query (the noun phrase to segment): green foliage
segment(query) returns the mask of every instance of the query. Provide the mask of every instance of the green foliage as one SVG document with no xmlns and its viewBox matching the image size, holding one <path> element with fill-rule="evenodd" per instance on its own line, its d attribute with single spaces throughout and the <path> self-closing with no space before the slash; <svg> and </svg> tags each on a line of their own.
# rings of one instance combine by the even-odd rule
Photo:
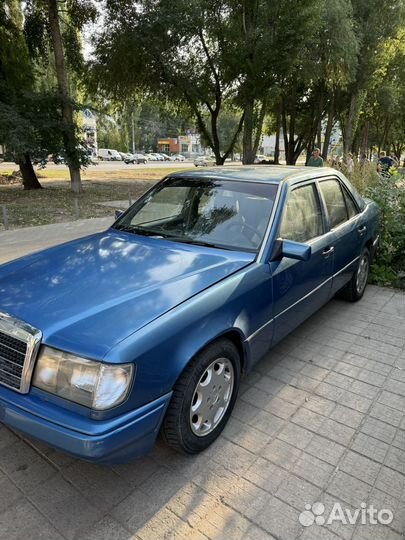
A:
<svg viewBox="0 0 405 540">
<path fill-rule="evenodd" d="M 375 201 L 380 206 L 380 240 L 377 255 L 372 264 L 370 278 L 371 282 L 379 285 L 405 288 L 405 177 L 392 167 L 390 171 L 391 176 L 387 178 L 379 176 L 376 170 L 376 163 L 366 163 L 362 165 L 356 163 L 353 172 L 348 176 L 353 184 L 362 195 Z"/>
<path fill-rule="evenodd" d="M 187 111 L 180 109 L 167 101 L 163 102 L 158 100 L 137 96 L 136 99 L 126 101 L 122 103 L 112 104 L 99 103 L 94 108 L 97 115 L 98 133 L 98 146 L 102 148 L 113 148 L 123 152 L 132 151 L 132 138 L 135 137 L 135 150 L 144 151 L 157 151 L 157 139 L 162 138 L 175 138 L 185 133 L 188 129 L 193 128 L 194 124 Z"/>
<path fill-rule="evenodd" d="M 100 116 L 98 119 L 98 148 L 111 148 L 123 152 L 128 152 L 129 146 L 127 132 L 119 127 L 116 122 L 109 117 Z"/>
<path fill-rule="evenodd" d="M 62 123 L 59 99 L 55 93 L 46 93 L 24 92 L 15 99 L 11 105 L 0 101 L 0 140 L 6 143 L 8 158 L 18 162 L 28 153 L 34 157 L 45 157 L 49 154 L 61 152 L 62 144 Z"/>
<path fill-rule="evenodd" d="M 368 163 L 360 164 L 356 161 L 353 172 L 349 175 L 344 167 L 342 172 L 349 178 L 351 182 L 361 194 L 365 194 L 367 189 L 375 186 L 379 184 L 380 178 L 377 171 L 376 163 Z"/>
<path fill-rule="evenodd" d="M 0 101 L 11 103 L 17 91 L 31 88 L 32 70 L 26 44 L 20 28 L 21 18 L 21 13 L 18 9 L 18 3 L 14 1 L 9 0 L 0 4 Z"/>
<path fill-rule="evenodd" d="M 220 150 L 224 153 L 231 144 L 233 136 L 237 129 L 240 117 L 240 111 L 227 107 L 221 112 L 218 118 L 218 132 L 220 144 Z M 241 134 L 239 134 L 233 145 L 233 149 L 241 153 Z M 205 146 L 209 146 L 209 142 L 202 135 L 202 141 Z"/>
<path fill-rule="evenodd" d="M 381 285 L 390 285 L 398 287 L 405 288 L 405 200 L 404 177 L 395 176 L 388 178 L 383 178 L 379 177 L 375 185 L 366 189 L 366 194 L 380 205 L 381 213 L 381 218 L 380 241 L 377 257 L 372 265 L 371 278 L 374 283 Z"/>
<path fill-rule="evenodd" d="M 35 155 L 47 147 L 47 138 L 53 146 L 60 138 L 55 135 L 55 127 L 61 121 L 54 109 L 56 100 L 55 95 L 46 94 L 40 95 L 34 91 L 34 70 L 28 52 L 28 48 L 21 30 L 22 15 L 17 2 L 9 2 L 0 9 L 0 142 L 6 145 L 8 154 L 17 162 L 21 160 L 26 153 Z"/>
<path fill-rule="evenodd" d="M 225 0 L 175 0 L 171 2 L 164 0 L 145 0 L 141 9 L 137 3 L 108 1 L 104 29 L 98 37 L 95 58 L 92 63 L 93 89 L 117 100 L 141 92 L 166 101 L 168 99 L 193 116 L 200 132 L 215 154 L 219 164 L 231 152 L 242 126 L 243 110 L 237 110 L 238 121 L 226 147 L 219 131 L 219 119 L 226 108 L 234 104 L 241 86 L 241 70 L 246 62 L 246 57 L 241 57 L 235 46 L 237 33 L 234 16 L 235 12 Z"/>
<path fill-rule="evenodd" d="M 70 69 L 75 73 L 81 74 L 84 66 L 82 50 L 82 38 L 81 33 L 86 25 L 96 20 L 98 13 L 96 6 L 91 0 L 64 0 L 59 11 L 60 18 L 63 36 L 63 41 L 66 59 Z M 26 0 L 24 4 L 24 32 L 26 40 L 31 56 L 38 61 L 47 63 L 49 59 L 48 51 L 51 49 L 50 31 L 48 17 L 48 2 L 43 0 Z"/>
<path fill-rule="evenodd" d="M 0 6 L 0 142 L 6 146 L 8 158 L 20 163 L 28 155 L 34 158 L 41 158 L 51 154 L 64 154 L 63 138 L 65 127 L 62 116 L 62 106 L 59 93 L 56 88 L 56 80 L 51 68 L 48 78 L 44 76 L 45 66 L 49 65 L 50 50 L 47 36 L 48 28 L 44 3 L 25 2 L 25 21 L 22 14 L 20 2 L 9 0 Z M 88 160 L 87 153 L 77 147 L 77 158 L 80 164 L 85 165 Z M 73 103 L 73 108 L 80 108 Z M 23 30 L 23 20 L 25 25 Z"/>
</svg>

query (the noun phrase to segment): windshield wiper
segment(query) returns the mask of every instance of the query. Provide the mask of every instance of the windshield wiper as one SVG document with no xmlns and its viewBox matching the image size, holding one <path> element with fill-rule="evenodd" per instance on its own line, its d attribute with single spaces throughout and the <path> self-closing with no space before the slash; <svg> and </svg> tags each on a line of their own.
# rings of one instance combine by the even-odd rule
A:
<svg viewBox="0 0 405 540">
<path fill-rule="evenodd" d="M 175 236 L 171 236 L 169 235 L 165 237 L 168 240 L 174 241 L 182 243 L 197 245 L 201 246 L 214 248 L 219 249 L 229 250 L 233 251 L 234 249 L 230 247 L 220 245 L 213 243 L 208 242 L 187 237 Z"/>
<path fill-rule="evenodd" d="M 219 249 L 229 250 L 234 251 L 234 248 L 220 245 L 188 237 L 180 236 L 175 236 L 164 233 L 150 229 L 146 229 L 142 227 L 131 225 L 118 224 L 113 228 L 127 232 L 152 237 L 158 237 L 166 239 L 172 241 L 194 245 Z"/>
<path fill-rule="evenodd" d="M 166 235 L 161 233 L 162 232 L 151 230 L 153 229 L 145 229 L 145 228 L 132 225 L 117 224 L 114 228 L 118 230 L 123 230 L 121 231 L 129 232 L 145 236 L 158 237 L 166 238 Z"/>
</svg>

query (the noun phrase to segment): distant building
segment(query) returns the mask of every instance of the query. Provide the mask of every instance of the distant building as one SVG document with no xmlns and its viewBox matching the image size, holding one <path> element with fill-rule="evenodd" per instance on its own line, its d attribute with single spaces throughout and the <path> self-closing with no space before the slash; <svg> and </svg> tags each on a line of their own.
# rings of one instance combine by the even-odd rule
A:
<svg viewBox="0 0 405 540">
<path fill-rule="evenodd" d="M 179 137 L 171 138 L 164 138 L 158 139 L 157 143 L 158 147 L 158 151 L 169 154 L 175 154 L 179 153 L 189 157 L 196 154 L 201 154 L 203 151 L 201 144 L 199 135 L 193 134 L 189 134 L 187 135 L 180 135 Z"/>
<path fill-rule="evenodd" d="M 261 143 L 259 146 L 258 153 L 263 154 L 270 157 L 274 157 L 275 152 L 276 140 L 276 135 L 263 135 L 262 138 Z M 284 140 L 282 130 L 280 134 L 279 146 L 280 156 L 284 156 Z"/>
</svg>

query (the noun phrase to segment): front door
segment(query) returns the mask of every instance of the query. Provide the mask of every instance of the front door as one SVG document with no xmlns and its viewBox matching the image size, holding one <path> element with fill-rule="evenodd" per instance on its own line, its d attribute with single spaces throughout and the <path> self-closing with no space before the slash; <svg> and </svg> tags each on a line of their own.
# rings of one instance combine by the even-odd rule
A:
<svg viewBox="0 0 405 540">
<path fill-rule="evenodd" d="M 334 247 L 333 242 L 334 235 L 330 232 L 325 233 L 326 225 L 320 202 L 318 191 L 315 182 L 310 182 L 297 187 L 293 187 L 288 196 L 281 223 L 279 234 L 280 239 L 291 240 L 311 245 L 312 255 L 308 261 L 301 261 L 285 258 L 270 263 L 273 281 L 274 331 L 273 345 L 285 336 L 328 301 L 331 291 L 331 281 L 333 270 Z"/>
</svg>

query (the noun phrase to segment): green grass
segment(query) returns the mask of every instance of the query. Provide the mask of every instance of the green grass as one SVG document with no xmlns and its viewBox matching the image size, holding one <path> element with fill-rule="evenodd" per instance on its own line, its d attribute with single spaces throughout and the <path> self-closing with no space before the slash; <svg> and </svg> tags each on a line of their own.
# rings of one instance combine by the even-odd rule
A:
<svg viewBox="0 0 405 540">
<path fill-rule="evenodd" d="M 77 213 L 75 203 L 75 197 L 80 208 L 80 218 L 88 218 L 108 216 L 114 214 L 114 209 L 102 206 L 97 203 L 115 200 L 127 200 L 130 195 L 133 201 L 142 194 L 164 175 L 160 172 L 157 178 L 152 179 L 125 181 L 116 180 L 112 182 L 83 180 L 83 192 L 77 196 L 71 192 L 69 182 L 63 181 L 44 182 L 44 189 L 31 191 L 24 191 L 20 185 L 0 186 L 0 205 L 6 205 L 9 218 L 9 228 L 11 229 L 71 221 L 77 219 Z M 1 211 L 0 213 L 0 230 L 4 229 Z"/>
<path fill-rule="evenodd" d="M 97 166 L 91 166 L 86 169 L 82 170 L 81 175 L 83 180 L 138 180 L 159 179 L 173 172 L 188 170 L 188 168 L 172 166 L 157 168 L 137 168 L 131 164 L 126 167 L 122 167 L 117 170 L 111 170 L 102 169 Z M 56 168 L 50 168 L 40 169 L 35 168 L 38 177 L 40 181 L 50 181 L 69 180 L 69 172 L 66 167 Z M 19 168 L 16 165 L 15 169 L 0 169 L 0 175 L 5 176 L 9 176 Z M 190 170 L 195 167 L 190 166 Z"/>
</svg>

